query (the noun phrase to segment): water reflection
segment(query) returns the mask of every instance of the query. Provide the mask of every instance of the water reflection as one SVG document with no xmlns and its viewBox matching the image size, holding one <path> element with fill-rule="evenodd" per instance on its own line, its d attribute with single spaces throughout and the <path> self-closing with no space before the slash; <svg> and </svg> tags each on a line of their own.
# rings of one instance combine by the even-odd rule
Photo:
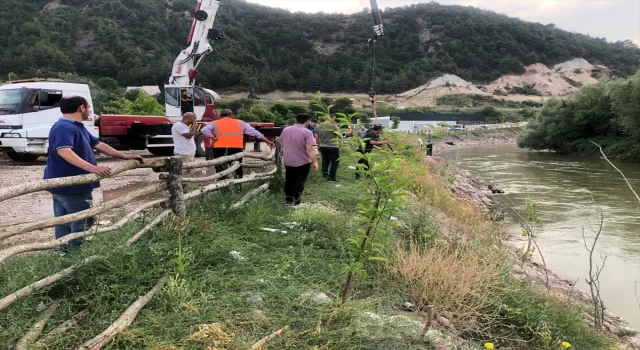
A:
<svg viewBox="0 0 640 350">
<path fill-rule="evenodd" d="M 618 173 L 608 165 L 604 159 L 593 157 L 565 156 L 547 152 L 531 152 L 512 146 L 478 146 L 449 150 L 446 156 L 454 160 L 460 167 L 471 171 L 488 183 L 492 183 L 505 190 L 509 199 L 522 208 L 527 198 L 538 203 L 538 213 L 545 226 L 538 240 L 549 267 L 562 276 L 573 280 L 579 279 L 579 288 L 588 290 L 584 279 L 588 272 L 588 254 L 584 247 L 582 232 L 584 227 L 588 238 L 593 236 L 589 229 L 589 223 L 596 224 L 595 205 L 599 206 L 604 212 L 604 230 L 595 250 L 610 254 L 601 278 L 605 304 L 612 312 L 625 318 L 636 328 L 640 328 L 640 312 L 634 290 L 636 281 L 640 276 L 640 205 Z M 620 164 L 620 168 L 635 188 L 640 190 L 640 164 Z M 511 205 L 505 198 L 498 197 L 506 204 Z"/>
</svg>

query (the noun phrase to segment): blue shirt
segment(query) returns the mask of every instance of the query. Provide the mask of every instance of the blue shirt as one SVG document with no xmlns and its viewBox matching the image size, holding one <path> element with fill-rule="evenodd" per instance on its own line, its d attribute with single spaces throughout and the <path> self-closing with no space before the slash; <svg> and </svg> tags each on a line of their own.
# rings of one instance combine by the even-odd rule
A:
<svg viewBox="0 0 640 350">
<path fill-rule="evenodd" d="M 49 154 L 46 167 L 44 173 L 44 179 L 49 179 L 89 174 L 89 172 L 71 164 L 58 155 L 57 150 L 64 148 L 70 148 L 82 159 L 93 165 L 97 165 L 96 159 L 92 148 L 100 142 L 97 138 L 90 134 L 83 123 L 63 118 L 52 126 L 49 135 Z M 72 186 L 47 190 L 52 194 L 69 195 L 75 195 L 91 193 L 93 189 L 99 187 L 99 182 L 95 182 L 89 184 Z"/>
<path fill-rule="evenodd" d="M 315 130 L 311 125 L 307 124 L 306 127 L 309 130 L 315 135 L 316 131 Z"/>
</svg>

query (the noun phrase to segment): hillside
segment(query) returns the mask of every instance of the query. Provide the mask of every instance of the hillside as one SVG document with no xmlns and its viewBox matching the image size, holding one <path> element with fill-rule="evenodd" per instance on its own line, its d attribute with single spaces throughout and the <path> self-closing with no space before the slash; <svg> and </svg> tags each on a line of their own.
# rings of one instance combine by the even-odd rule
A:
<svg viewBox="0 0 640 350">
<path fill-rule="evenodd" d="M 55 75 L 60 72 L 72 72 L 95 79 L 102 77 L 113 78 L 122 86 L 154 85 L 166 81 L 175 55 L 184 48 L 195 0 L 156 1 L 152 0 L 4 0 L 0 6 L 0 48 L 0 77 L 20 78 Z M 409 90 L 445 73 L 453 74 L 467 81 L 485 85 L 505 75 L 525 73 L 525 67 L 538 63 L 550 66 L 578 57 L 595 65 L 608 66 L 614 75 L 629 76 L 639 68 L 640 50 L 628 41 L 615 43 L 557 29 L 552 25 L 535 24 L 470 7 L 440 5 L 433 2 L 386 10 L 383 15 L 388 36 L 379 41 L 376 91 L 380 93 L 393 94 Z M 284 91 L 367 92 L 370 83 L 372 54 L 366 42 L 370 35 L 371 19 L 365 12 L 350 15 L 292 13 L 235 0 L 223 1 L 217 19 L 217 28 L 225 33 L 227 39 L 214 45 L 216 50 L 201 67 L 198 83 L 219 90 L 247 90 L 250 76 L 254 76 L 257 92 Z"/>
</svg>

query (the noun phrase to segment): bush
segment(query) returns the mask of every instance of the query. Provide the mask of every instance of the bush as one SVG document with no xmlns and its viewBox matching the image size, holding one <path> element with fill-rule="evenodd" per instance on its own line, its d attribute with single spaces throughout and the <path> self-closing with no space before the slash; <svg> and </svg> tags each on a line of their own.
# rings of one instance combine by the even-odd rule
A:
<svg viewBox="0 0 640 350">
<path fill-rule="evenodd" d="M 440 313 L 448 313 L 457 321 L 468 321 L 482 313 L 488 296 L 498 292 L 500 285 L 501 267 L 495 262 L 500 261 L 497 257 L 483 256 L 471 251 L 464 251 L 448 246 L 438 244 L 431 248 L 422 249 L 413 243 L 406 247 L 397 247 L 391 262 L 391 272 L 396 275 L 407 288 L 407 292 L 418 309 L 423 310 L 430 304 Z"/>
<path fill-rule="evenodd" d="M 125 115 L 147 115 L 152 116 L 165 115 L 164 109 L 155 98 L 149 96 L 141 90 L 133 90 L 133 92 L 128 94 L 129 97 L 121 97 L 111 102 L 104 110 L 109 113 Z"/>
</svg>

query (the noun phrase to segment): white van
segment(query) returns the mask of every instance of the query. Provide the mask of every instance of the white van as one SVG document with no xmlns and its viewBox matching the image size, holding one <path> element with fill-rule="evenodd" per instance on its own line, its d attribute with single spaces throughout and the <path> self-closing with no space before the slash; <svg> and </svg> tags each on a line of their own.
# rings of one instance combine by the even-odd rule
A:
<svg viewBox="0 0 640 350">
<path fill-rule="evenodd" d="M 0 86 L 0 149 L 4 150 L 9 158 L 18 161 L 31 161 L 48 154 L 48 137 L 52 125 L 62 117 L 59 107 L 62 96 L 82 96 L 92 105 L 91 95 L 88 85 L 56 82 L 19 82 Z M 89 119 L 83 122 L 90 133 L 99 138 L 99 128 L 94 126 L 95 117 L 92 111 Z"/>
</svg>

